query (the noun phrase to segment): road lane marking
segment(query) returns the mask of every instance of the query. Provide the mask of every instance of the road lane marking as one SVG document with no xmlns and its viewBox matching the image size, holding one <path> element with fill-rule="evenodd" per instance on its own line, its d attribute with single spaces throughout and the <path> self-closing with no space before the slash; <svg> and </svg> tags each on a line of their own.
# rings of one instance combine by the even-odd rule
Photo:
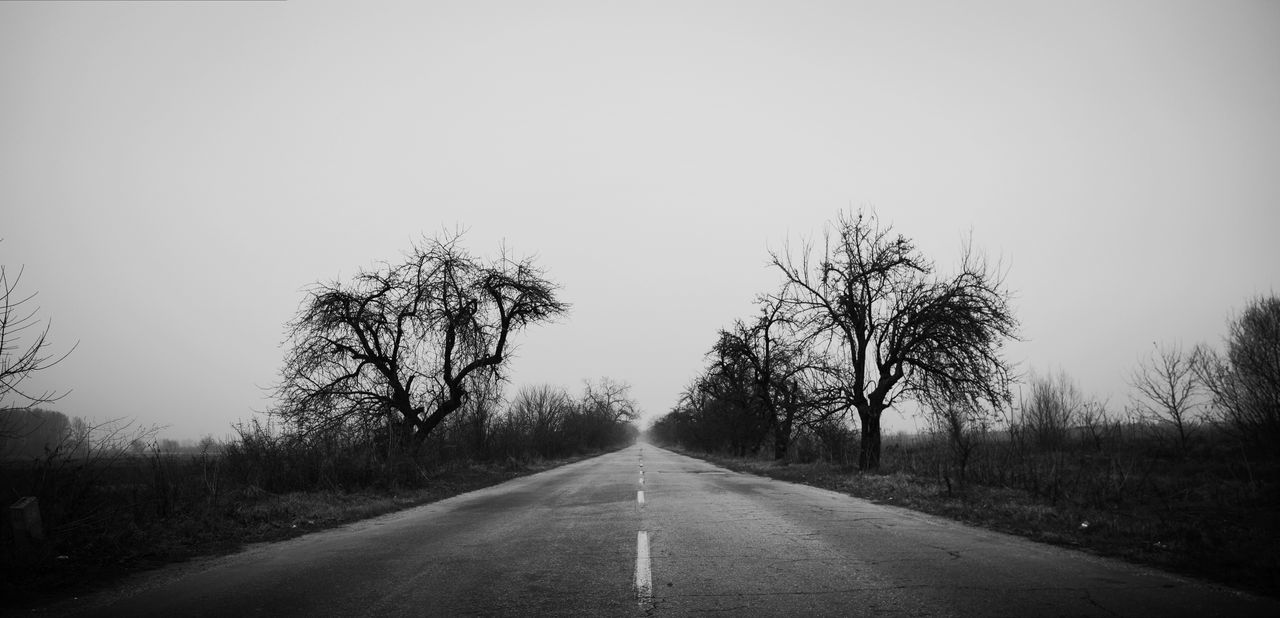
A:
<svg viewBox="0 0 1280 618">
<path fill-rule="evenodd" d="M 635 580 L 638 600 L 641 605 L 646 605 L 652 601 L 652 584 L 649 540 L 647 532 L 639 530 L 637 540 L 637 552 Z"/>
<path fill-rule="evenodd" d="M 644 495 L 644 491 L 642 490 L 637 492 L 637 500 L 638 504 L 643 505 L 645 502 Z"/>
</svg>

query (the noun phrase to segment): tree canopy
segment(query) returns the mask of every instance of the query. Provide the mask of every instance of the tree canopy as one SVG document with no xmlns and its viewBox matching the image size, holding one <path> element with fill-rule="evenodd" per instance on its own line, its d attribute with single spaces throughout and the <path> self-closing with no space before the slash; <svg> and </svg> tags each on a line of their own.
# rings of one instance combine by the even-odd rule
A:
<svg viewBox="0 0 1280 618">
<path fill-rule="evenodd" d="M 1017 326 L 1001 274 L 966 244 L 957 273 L 943 277 L 912 242 L 870 213 L 860 211 L 851 217 L 843 214 L 827 228 L 820 250 L 808 243 L 797 251 L 773 252 L 772 263 L 785 280 L 778 299 L 789 309 L 808 342 L 831 354 L 850 404 L 858 412 L 862 433 L 859 468 L 878 469 L 880 457 L 880 417 L 899 397 L 928 391 L 1000 402 L 1008 398 L 1005 387 L 1010 367 L 1000 354 L 1005 341 L 1015 337 Z"/>
<path fill-rule="evenodd" d="M 462 245 L 460 232 L 416 242 L 399 263 L 383 263 L 357 273 L 351 280 L 320 283 L 308 290 L 297 316 L 288 324 L 289 346 L 277 391 L 279 415 L 305 432 L 394 418 L 407 434 L 421 441 L 447 416 L 460 408 L 481 375 L 499 376 L 512 350 L 511 335 L 532 325 L 547 322 L 567 312 L 569 306 L 558 298 L 558 288 L 529 257 L 513 257 L 504 249 L 496 259 L 486 260 L 469 253 Z"/>
</svg>

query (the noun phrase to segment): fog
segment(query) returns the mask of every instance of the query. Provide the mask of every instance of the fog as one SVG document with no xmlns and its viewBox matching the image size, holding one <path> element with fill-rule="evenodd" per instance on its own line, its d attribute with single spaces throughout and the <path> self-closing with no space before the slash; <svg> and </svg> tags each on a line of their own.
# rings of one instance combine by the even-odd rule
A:
<svg viewBox="0 0 1280 618">
<path fill-rule="evenodd" d="M 573 308 L 566 320 L 522 333 L 508 373 L 513 385 L 549 383 L 578 389 L 583 379 L 605 376 L 629 382 L 648 419 L 665 412 L 701 367 L 718 329 L 753 312 L 752 298 L 778 285 L 767 252 L 816 233 L 841 210 L 871 207 L 948 271 L 966 238 L 1005 264 L 1023 339 L 1009 351 L 1024 370 L 1064 370 L 1090 395 L 1124 405 L 1127 373 L 1155 342 L 1217 343 L 1233 310 L 1280 283 L 1280 5 L 1271 2 L 1110 3 L 537 3 L 0 3 L 0 264 L 25 268 L 22 284 L 52 321 L 53 351 L 79 346 L 65 362 L 34 379 L 40 386 L 73 391 L 50 407 L 93 419 L 130 417 L 179 439 L 226 435 L 232 423 L 270 408 L 285 329 L 312 281 L 339 279 L 379 260 L 394 260 L 415 239 L 462 227 L 474 252 L 494 255 L 502 244 L 537 257 Z M 906 415 L 886 419 L 887 430 L 913 429 L 918 421 Z"/>
</svg>

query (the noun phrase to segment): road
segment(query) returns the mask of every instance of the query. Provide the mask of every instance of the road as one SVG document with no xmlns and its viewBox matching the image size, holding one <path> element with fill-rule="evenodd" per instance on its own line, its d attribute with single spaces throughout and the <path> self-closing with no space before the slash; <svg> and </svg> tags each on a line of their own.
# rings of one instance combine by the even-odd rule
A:
<svg viewBox="0 0 1280 618">
<path fill-rule="evenodd" d="M 1148 569 L 1046 545 L 828 491 L 732 472 L 646 444 L 639 445 L 444 501 L 242 552 L 149 574 L 108 593 L 46 609 L 45 613 L 84 616 L 251 616 L 256 615 L 367 616 L 568 615 L 641 616 L 723 615 L 742 616 L 1280 616 L 1280 602 Z"/>
</svg>

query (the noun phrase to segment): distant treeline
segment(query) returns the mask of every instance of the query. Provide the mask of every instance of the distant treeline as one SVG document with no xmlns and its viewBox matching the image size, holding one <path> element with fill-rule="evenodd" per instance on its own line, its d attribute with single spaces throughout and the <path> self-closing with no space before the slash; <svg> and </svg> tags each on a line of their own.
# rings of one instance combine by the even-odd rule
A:
<svg viewBox="0 0 1280 618">
<path fill-rule="evenodd" d="M 69 458 L 89 457 L 106 449 L 119 454 L 141 455 L 156 452 L 171 454 L 196 454 L 218 449 L 219 442 L 209 435 L 195 441 L 191 439 L 180 440 L 156 437 L 157 428 L 135 429 L 130 422 L 119 420 L 93 425 L 81 417 L 70 417 L 59 411 L 40 408 L 12 408 L 0 410 L 0 460 L 27 460 L 64 457 Z"/>
<path fill-rule="evenodd" d="M 1157 345 L 1128 377 L 1133 390 L 1124 409 L 1083 397 L 1067 375 L 1020 375 L 1004 356 L 1004 344 L 1017 339 L 1018 327 L 1003 270 L 966 242 L 954 272 L 944 273 L 908 239 L 867 209 L 843 214 L 825 226 L 820 242 L 810 240 L 769 253 L 772 269 L 779 277 L 776 289 L 759 294 L 753 316 L 735 320 L 717 333 L 706 355 L 706 365 L 692 379 L 673 409 L 651 427 L 654 440 L 738 456 L 770 453 L 775 460 L 815 457 L 845 462 L 857 436 L 856 457 L 860 471 L 876 471 L 881 463 L 881 413 L 911 401 L 933 432 L 951 441 L 962 482 L 975 436 L 999 427 L 1046 451 L 1057 447 L 1070 429 L 1139 423 L 1167 430 L 1185 451 L 1197 434 L 1210 427 L 1239 443 L 1238 452 L 1268 458 L 1280 456 L 1280 296 L 1258 297 L 1229 323 L 1223 347 L 1202 344 L 1186 350 L 1177 344 Z"/>
<path fill-rule="evenodd" d="M 417 485 L 436 467 L 459 461 L 525 461 L 563 457 L 618 448 L 634 441 L 639 430 L 631 423 L 638 413 L 627 384 L 606 378 L 586 383 L 581 394 L 575 396 L 564 388 L 546 385 L 521 387 L 508 401 L 495 383 L 477 386 L 459 410 L 447 418 L 426 440 L 404 431 L 405 424 L 393 414 L 359 423 L 346 423 L 304 432 L 292 424 L 274 425 L 270 418 L 237 426 L 238 438 L 224 445 L 228 465 L 238 468 L 237 481 L 275 492 L 320 488 Z"/>
<path fill-rule="evenodd" d="M 70 418 L 61 412 L 37 408 L 0 409 L 0 459 L 26 459 L 43 457 L 56 452 L 69 455 L 83 454 L 88 444 L 90 425 L 78 416 Z"/>
</svg>

